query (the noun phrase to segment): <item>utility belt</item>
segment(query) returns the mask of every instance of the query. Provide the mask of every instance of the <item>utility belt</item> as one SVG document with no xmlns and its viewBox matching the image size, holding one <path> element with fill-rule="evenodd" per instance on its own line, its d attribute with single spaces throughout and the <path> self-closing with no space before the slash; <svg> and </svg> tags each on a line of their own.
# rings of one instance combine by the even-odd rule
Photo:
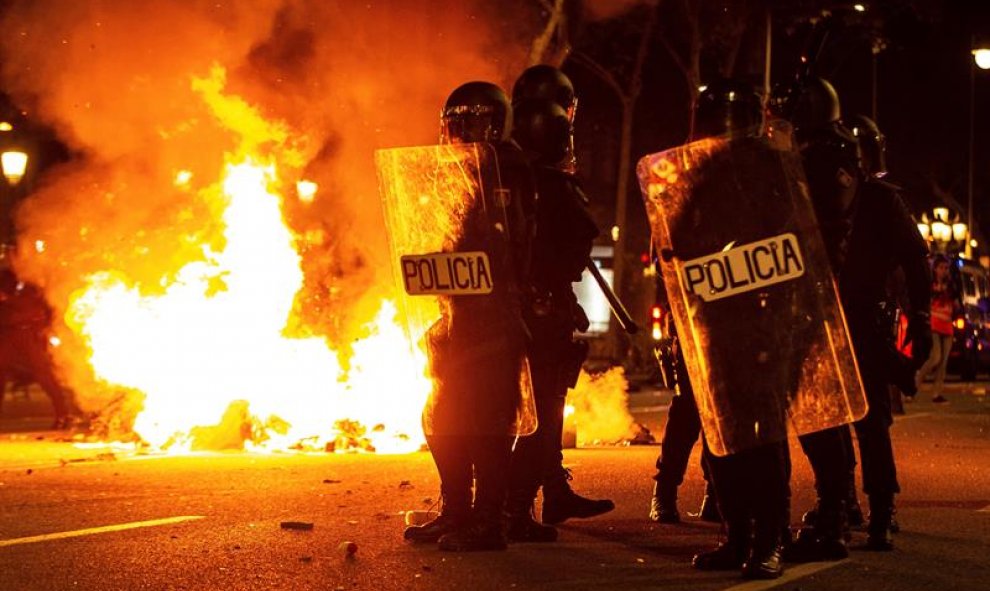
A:
<svg viewBox="0 0 990 591">
<path fill-rule="evenodd" d="M 574 333 L 586 331 L 590 323 L 569 286 L 566 290 L 546 291 L 533 290 L 527 299 L 525 309 L 525 320 L 531 336 L 529 351 L 529 360 L 535 370 L 549 366 L 557 366 L 561 372 L 561 378 L 570 389 L 575 385 L 587 355 L 589 347 L 587 342 L 574 339 Z"/>
</svg>

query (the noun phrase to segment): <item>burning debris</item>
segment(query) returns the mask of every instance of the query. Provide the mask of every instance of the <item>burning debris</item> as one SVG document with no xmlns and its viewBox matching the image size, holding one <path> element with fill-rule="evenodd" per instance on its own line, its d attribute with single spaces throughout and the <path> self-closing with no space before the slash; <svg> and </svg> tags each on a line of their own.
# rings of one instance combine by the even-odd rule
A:
<svg viewBox="0 0 990 591">
<path fill-rule="evenodd" d="M 272 449 L 412 451 L 421 447 L 420 411 L 430 387 L 422 355 L 409 352 L 387 294 L 390 281 L 371 155 L 378 146 L 432 143 L 436 133 L 436 111 L 446 92 L 468 77 L 505 79 L 523 63 L 526 47 L 515 34 L 520 24 L 493 18 L 484 2 L 444 5 L 428 2 L 327 3 L 262 0 L 246 3 L 73 3 L 50 1 L 14 2 L 2 15 L 3 86 L 32 116 L 53 126 L 75 157 L 49 173 L 18 211 L 17 273 L 42 287 L 59 318 L 55 356 L 62 377 L 108 440 L 135 433 L 150 446 L 175 451 L 198 449 Z"/>
<path fill-rule="evenodd" d="M 576 445 L 594 445 L 599 444 L 614 445 L 628 443 L 636 439 L 639 429 L 628 409 L 628 383 L 621 367 L 616 367 L 594 375 L 581 371 L 577 384 L 568 394 L 569 410 L 574 409 L 567 418 L 567 424 L 576 425 Z"/>
</svg>

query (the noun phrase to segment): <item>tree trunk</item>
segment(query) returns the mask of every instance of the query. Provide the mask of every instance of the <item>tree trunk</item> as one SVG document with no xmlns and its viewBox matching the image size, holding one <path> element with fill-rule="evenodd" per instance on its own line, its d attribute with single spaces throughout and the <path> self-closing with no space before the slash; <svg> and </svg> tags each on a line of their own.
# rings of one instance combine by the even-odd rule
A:
<svg viewBox="0 0 990 591">
<path fill-rule="evenodd" d="M 539 2 L 543 9 L 547 11 L 547 22 L 539 34 L 532 42 L 528 60 L 528 66 L 545 63 L 560 67 L 570 50 L 570 46 L 566 37 L 566 14 L 565 10 L 567 0 L 547 0 Z"/>
<path fill-rule="evenodd" d="M 655 6 L 651 11 L 640 38 L 634 67 L 627 92 L 620 96 L 622 115 L 620 138 L 620 153 L 616 194 L 616 215 L 615 224 L 620 230 L 613 248 L 613 284 L 615 293 L 621 299 L 624 293 L 627 241 L 628 232 L 627 215 L 630 177 L 632 173 L 632 155 L 633 129 L 636 105 L 642 88 L 643 66 L 648 56 L 650 45 L 657 20 L 658 11 Z M 618 361 L 625 358 L 625 345 L 627 337 L 616 328 L 613 333 L 613 354 Z"/>
</svg>

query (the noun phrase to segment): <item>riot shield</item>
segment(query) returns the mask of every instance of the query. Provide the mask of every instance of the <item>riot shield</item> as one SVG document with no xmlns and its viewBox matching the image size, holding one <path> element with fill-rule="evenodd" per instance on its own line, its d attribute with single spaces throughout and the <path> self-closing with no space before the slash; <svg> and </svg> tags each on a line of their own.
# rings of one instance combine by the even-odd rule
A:
<svg viewBox="0 0 990 591">
<path fill-rule="evenodd" d="M 851 422 L 865 416 L 867 405 L 837 291 L 809 197 L 799 155 L 792 149 L 788 127 L 781 121 L 764 137 L 708 138 L 640 159 L 637 170 L 655 244 L 661 258 L 661 270 L 708 445 L 715 455 L 724 455 L 786 439 L 788 422 L 799 435 Z"/>
<path fill-rule="evenodd" d="M 423 412 L 423 427 L 427 435 L 525 435 L 536 430 L 536 413 L 526 354 L 527 333 L 521 315 L 511 232 L 525 229 L 513 227 L 511 194 L 503 188 L 496 150 L 487 144 L 462 144 L 377 150 L 375 155 L 400 318 L 412 347 L 425 353 L 432 390 Z"/>
</svg>

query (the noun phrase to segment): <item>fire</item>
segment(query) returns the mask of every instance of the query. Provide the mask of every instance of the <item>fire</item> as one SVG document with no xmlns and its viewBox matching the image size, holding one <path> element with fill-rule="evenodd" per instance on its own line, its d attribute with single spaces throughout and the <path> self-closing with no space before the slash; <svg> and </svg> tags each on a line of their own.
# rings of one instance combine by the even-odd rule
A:
<svg viewBox="0 0 990 591">
<path fill-rule="evenodd" d="M 134 431 L 151 446 L 175 451 L 209 447 L 329 449 L 345 440 L 386 453 L 418 450 L 422 441 L 419 415 L 431 387 L 425 372 L 425 355 L 410 350 L 391 302 L 384 301 L 365 338 L 354 342 L 346 364 L 323 338 L 287 336 L 294 300 L 304 278 L 295 236 L 282 219 L 283 181 L 280 163 L 291 173 L 299 159 L 297 152 L 259 149 L 267 140 L 286 145 L 288 134 L 280 124 L 265 121 L 242 100 L 222 94 L 223 72 L 215 70 L 211 78 L 193 82 L 217 116 L 243 137 L 239 151 L 227 155 L 222 180 L 198 189 L 200 196 L 219 205 L 222 240 L 202 246 L 202 259 L 184 263 L 161 290 L 148 294 L 121 272 L 107 271 L 91 275 L 69 303 L 66 323 L 87 342 L 92 369 L 102 382 L 143 393 L 143 407 L 134 422 Z M 192 174 L 182 169 L 174 175 L 176 187 L 195 191 Z"/>
</svg>

